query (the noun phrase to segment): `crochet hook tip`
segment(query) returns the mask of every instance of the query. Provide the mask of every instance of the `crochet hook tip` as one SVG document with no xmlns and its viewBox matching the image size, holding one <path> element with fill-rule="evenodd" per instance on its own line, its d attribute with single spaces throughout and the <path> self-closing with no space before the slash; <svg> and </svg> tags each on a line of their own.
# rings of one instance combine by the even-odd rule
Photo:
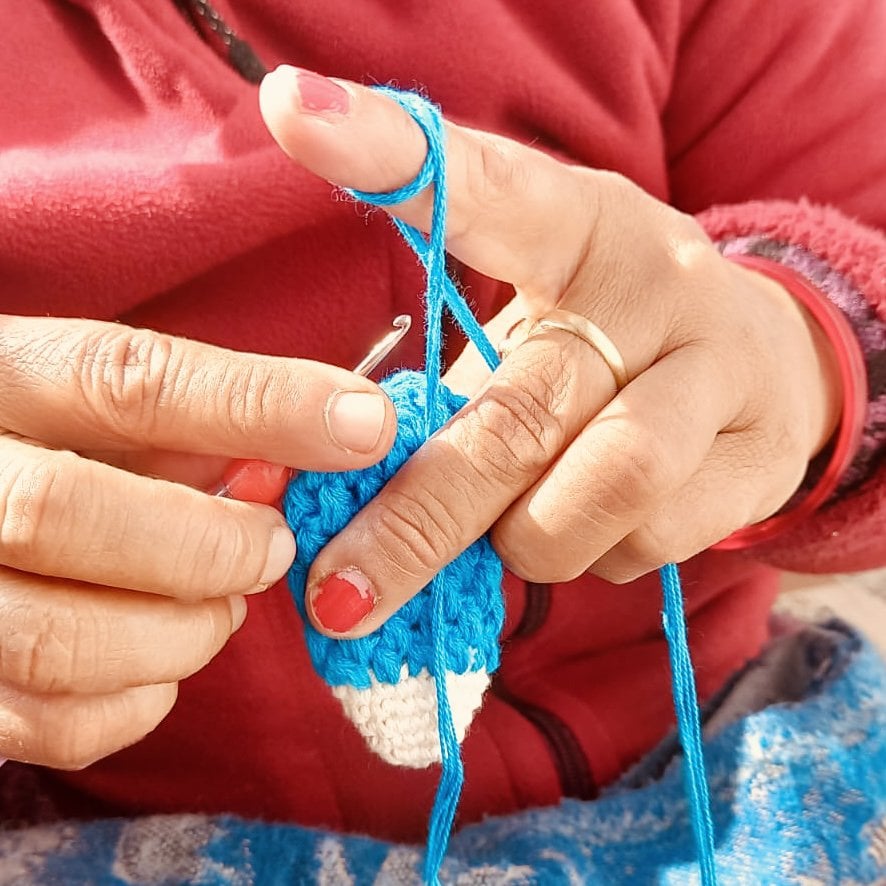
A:
<svg viewBox="0 0 886 886">
<path fill-rule="evenodd" d="M 269 470 L 285 470 L 261 461 L 253 460 L 235 460 L 230 466 L 223 479 L 208 493 L 217 497 L 230 498 L 268 503 L 279 497 L 277 486 L 262 481 Z M 392 323 L 393 329 L 377 342 L 355 368 L 355 373 L 367 376 L 389 355 L 410 330 L 413 318 L 408 314 L 402 314 L 395 317 Z M 265 497 L 271 494 L 266 489 L 271 489 L 274 493 L 269 501 L 265 502 Z M 250 480 L 253 475 L 259 479 Z"/>
<path fill-rule="evenodd" d="M 412 317 L 408 314 L 402 314 L 395 317 L 392 324 L 394 328 L 373 346 L 368 353 L 353 370 L 357 374 L 368 376 L 394 349 L 410 330 L 412 323 Z"/>
</svg>

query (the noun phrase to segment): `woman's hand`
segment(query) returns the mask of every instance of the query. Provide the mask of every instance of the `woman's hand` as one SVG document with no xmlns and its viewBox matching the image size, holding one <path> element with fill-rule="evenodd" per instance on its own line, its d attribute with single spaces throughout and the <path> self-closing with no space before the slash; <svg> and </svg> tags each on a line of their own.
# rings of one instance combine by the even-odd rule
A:
<svg viewBox="0 0 886 886">
<path fill-rule="evenodd" d="M 315 561 L 309 591 L 313 601 L 330 592 L 313 614 L 337 606 L 363 617 L 350 636 L 371 632 L 476 538 L 492 527 L 492 539 L 507 567 L 530 581 L 570 581 L 587 570 L 613 582 L 625 582 L 672 560 L 681 561 L 780 508 L 798 486 L 810 460 L 835 429 L 840 406 L 830 348 L 813 322 L 778 284 L 723 259 L 694 220 L 656 200 L 617 174 L 569 166 L 503 138 L 451 125 L 447 129 L 449 204 L 448 248 L 453 255 L 486 275 L 514 284 L 517 298 L 488 327 L 494 342 L 520 317 L 541 315 L 555 306 L 584 315 L 604 330 L 624 356 L 630 383 L 617 394 L 612 373 L 592 346 L 557 329 L 531 338 L 513 352 L 491 377 L 471 352 L 450 372 L 449 382 L 474 399 L 418 452 Z M 401 107 L 370 90 L 282 67 L 266 79 L 261 94 L 263 115 L 276 139 L 292 157 L 334 183 L 365 191 L 388 191 L 411 181 L 426 155 L 424 136 Z M 427 228 L 431 202 L 427 193 L 391 211 L 413 225 Z M 363 606 L 347 598 L 350 583 Z M 323 582 L 340 571 L 348 581 Z"/>
<path fill-rule="evenodd" d="M 79 768 L 137 740 L 161 722 L 175 701 L 178 681 L 201 668 L 219 651 L 246 616 L 245 595 L 264 590 L 286 572 L 295 554 L 294 538 L 280 515 L 271 507 L 210 496 L 184 484 L 132 472 L 145 469 L 173 477 L 189 465 L 197 484 L 207 463 L 213 471 L 229 457 L 255 458 L 296 467 L 339 470 L 365 466 L 383 457 L 394 436 L 393 408 L 374 384 L 347 371 L 317 363 L 242 354 L 115 324 L 73 320 L 0 316 L 0 756 L 62 768 Z M 102 451 L 103 462 L 82 456 L 87 451 Z"/>
</svg>

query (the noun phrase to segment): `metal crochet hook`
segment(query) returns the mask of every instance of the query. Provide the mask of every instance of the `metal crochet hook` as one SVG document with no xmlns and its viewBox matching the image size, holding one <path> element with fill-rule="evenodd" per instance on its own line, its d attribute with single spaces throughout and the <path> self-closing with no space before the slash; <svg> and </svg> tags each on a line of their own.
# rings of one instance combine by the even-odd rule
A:
<svg viewBox="0 0 886 886">
<path fill-rule="evenodd" d="M 376 343 L 363 359 L 357 365 L 353 371 L 358 374 L 368 376 L 393 350 L 405 336 L 411 328 L 412 320 L 411 315 L 401 314 L 394 318 L 393 325 L 394 329 Z"/>
<path fill-rule="evenodd" d="M 291 469 L 253 459 L 238 459 L 231 462 L 218 485 L 209 492 L 213 495 L 256 502 L 264 504 L 273 504 L 279 497 L 283 487 L 291 475 Z M 412 318 L 406 313 L 393 318 L 393 329 L 375 344 L 353 370 L 357 374 L 366 377 L 376 369 L 401 341 L 411 328 Z"/>
</svg>

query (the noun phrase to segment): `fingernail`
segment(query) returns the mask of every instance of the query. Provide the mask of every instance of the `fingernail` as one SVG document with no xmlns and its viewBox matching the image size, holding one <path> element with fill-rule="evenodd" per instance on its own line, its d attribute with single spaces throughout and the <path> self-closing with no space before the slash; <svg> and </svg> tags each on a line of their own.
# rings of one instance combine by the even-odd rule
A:
<svg viewBox="0 0 886 886">
<path fill-rule="evenodd" d="M 348 93 L 343 87 L 331 80 L 314 72 L 296 68 L 299 98 L 302 111 L 323 116 L 344 116 L 349 112 L 350 97 Z"/>
<path fill-rule="evenodd" d="M 210 491 L 211 494 L 234 499 L 264 504 L 274 504 L 281 496 L 292 475 L 292 469 L 260 460 L 237 459 L 230 463 L 219 485 Z"/>
<path fill-rule="evenodd" d="M 316 619 L 325 629 L 338 633 L 346 633 L 366 618 L 376 605 L 377 599 L 367 578 L 358 569 L 350 568 L 333 574 L 324 579 L 313 592 L 311 604 Z"/>
<path fill-rule="evenodd" d="M 343 391 L 338 391 L 331 396 L 327 404 L 326 415 L 327 428 L 332 439 L 345 450 L 362 453 L 371 453 L 379 442 L 384 426 L 386 411 L 384 398 L 381 394 Z"/>
<path fill-rule="evenodd" d="M 239 595 L 229 596 L 229 602 L 232 621 L 231 634 L 235 633 L 242 625 L 244 622 L 248 611 L 245 597 Z"/>
<path fill-rule="evenodd" d="M 282 577 L 291 566 L 296 554 L 296 546 L 293 534 L 290 530 L 282 527 L 274 528 L 271 536 L 265 568 L 260 579 L 260 591 L 273 584 Z"/>
</svg>

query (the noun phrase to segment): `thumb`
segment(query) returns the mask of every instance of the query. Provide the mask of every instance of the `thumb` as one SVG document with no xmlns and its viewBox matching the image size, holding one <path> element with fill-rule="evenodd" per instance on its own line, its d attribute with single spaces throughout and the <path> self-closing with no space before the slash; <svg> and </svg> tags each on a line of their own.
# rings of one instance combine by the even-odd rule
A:
<svg viewBox="0 0 886 886">
<path fill-rule="evenodd" d="M 447 248 L 453 255 L 480 272 L 536 294 L 561 293 L 574 274 L 578 261 L 587 253 L 586 240 L 595 225 L 597 192 L 604 177 L 588 170 L 575 170 L 536 150 L 503 137 L 446 123 L 446 148 L 448 193 Z M 271 134 L 290 157 L 334 184 L 367 192 L 387 192 L 408 184 L 423 166 L 427 148 L 425 136 L 409 114 L 390 97 L 350 82 L 329 79 L 312 72 L 283 65 L 264 79 L 260 92 L 260 108 Z M 431 194 L 427 191 L 389 210 L 411 225 L 427 230 L 431 212 Z"/>
</svg>

